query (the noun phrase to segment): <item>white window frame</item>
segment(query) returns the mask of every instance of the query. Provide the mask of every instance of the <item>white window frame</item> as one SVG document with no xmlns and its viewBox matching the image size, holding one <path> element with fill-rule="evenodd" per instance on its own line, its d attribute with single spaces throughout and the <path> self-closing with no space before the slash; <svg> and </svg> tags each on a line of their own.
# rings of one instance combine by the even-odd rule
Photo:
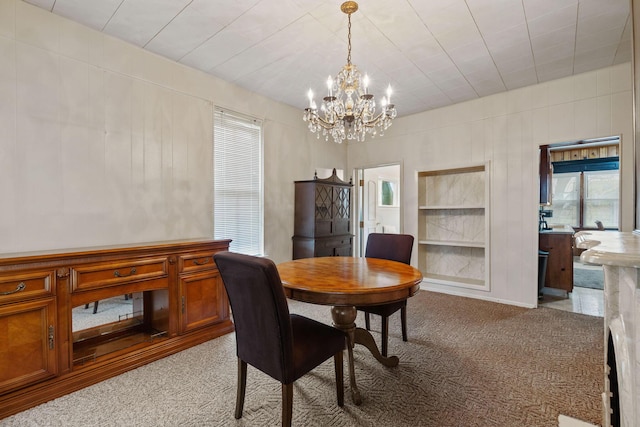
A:
<svg viewBox="0 0 640 427">
<path fill-rule="evenodd" d="M 258 256 L 264 255 L 264 196 L 263 135 L 262 120 L 225 109 L 216 106 L 214 110 L 213 149 L 213 163 L 214 175 L 213 180 L 214 202 L 213 213 L 214 239 L 232 239 L 230 246 L 231 251 Z"/>
</svg>

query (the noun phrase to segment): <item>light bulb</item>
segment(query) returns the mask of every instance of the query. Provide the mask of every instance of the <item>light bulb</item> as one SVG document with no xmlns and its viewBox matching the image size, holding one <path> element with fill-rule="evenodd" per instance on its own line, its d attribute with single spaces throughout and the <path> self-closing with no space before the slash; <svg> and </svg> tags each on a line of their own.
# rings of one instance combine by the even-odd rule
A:
<svg viewBox="0 0 640 427">
<path fill-rule="evenodd" d="M 308 92 L 309 103 L 309 107 L 312 108 L 313 108 L 313 92 L 310 88 Z"/>
</svg>

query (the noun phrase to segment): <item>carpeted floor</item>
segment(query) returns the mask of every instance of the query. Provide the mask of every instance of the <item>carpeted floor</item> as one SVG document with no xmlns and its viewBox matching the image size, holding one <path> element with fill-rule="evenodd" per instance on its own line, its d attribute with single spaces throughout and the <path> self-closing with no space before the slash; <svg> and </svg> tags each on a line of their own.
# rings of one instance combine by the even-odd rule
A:
<svg viewBox="0 0 640 427">
<path fill-rule="evenodd" d="M 332 360 L 327 362 L 296 382 L 294 390 L 293 424 L 300 426 L 329 426 L 546 427 L 557 426 L 558 415 L 562 414 L 596 424 L 601 423 L 601 393 L 603 389 L 603 321 L 599 318 L 545 308 L 528 309 L 424 291 L 420 291 L 408 304 L 409 343 L 401 341 L 398 314 L 391 318 L 389 352 L 401 358 L 397 368 L 383 368 L 361 345 L 355 348 L 357 382 L 363 395 L 363 405 L 355 406 L 352 402 L 345 368 L 345 406 L 340 409 L 336 403 Z M 272 426 L 280 425 L 281 385 L 253 368 L 249 368 L 244 416 L 239 422 L 234 419 L 236 376 L 235 336 L 230 334 L 0 421 L 1 426 Z M 290 301 L 291 311 L 330 323 L 329 308 Z M 373 325 L 379 329 L 379 318 L 374 318 Z"/>
</svg>

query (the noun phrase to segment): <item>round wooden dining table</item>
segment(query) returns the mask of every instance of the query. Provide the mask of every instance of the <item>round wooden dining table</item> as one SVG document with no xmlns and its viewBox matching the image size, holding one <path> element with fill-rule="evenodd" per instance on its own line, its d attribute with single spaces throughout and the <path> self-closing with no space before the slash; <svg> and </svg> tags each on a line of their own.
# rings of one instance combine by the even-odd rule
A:
<svg viewBox="0 0 640 427">
<path fill-rule="evenodd" d="M 349 341 L 348 352 L 349 375 L 353 401 L 359 406 L 362 400 L 356 384 L 352 349 L 356 343 L 364 345 L 378 361 L 388 367 L 398 366 L 399 360 L 397 356 L 383 357 L 380 352 L 371 333 L 365 329 L 356 327 L 357 306 L 385 304 L 404 300 L 412 296 L 418 291 L 423 277 L 419 270 L 400 262 L 374 258 L 346 257 L 319 257 L 301 259 L 285 262 L 277 265 L 286 296 L 292 299 L 305 302 L 332 306 L 331 313 L 334 326 L 346 332 Z"/>
</svg>

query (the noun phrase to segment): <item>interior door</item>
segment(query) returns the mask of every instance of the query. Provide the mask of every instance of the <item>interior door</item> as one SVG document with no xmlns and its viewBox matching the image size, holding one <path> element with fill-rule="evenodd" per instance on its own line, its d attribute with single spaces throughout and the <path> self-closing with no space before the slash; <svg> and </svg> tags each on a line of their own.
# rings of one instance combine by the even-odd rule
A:
<svg viewBox="0 0 640 427">
<path fill-rule="evenodd" d="M 376 216 L 377 184 L 374 180 L 365 180 L 364 202 L 363 205 L 363 230 L 362 228 L 363 236 L 362 240 L 363 242 L 363 247 L 366 248 L 367 239 L 369 234 L 376 232 L 378 224 Z"/>
<path fill-rule="evenodd" d="M 374 232 L 384 232 L 384 224 L 388 225 L 393 224 L 398 231 L 400 230 L 400 206 L 392 208 L 379 206 L 379 186 L 382 178 L 387 179 L 392 179 L 400 183 L 400 164 L 386 165 L 360 169 L 356 172 L 359 184 L 358 211 L 355 217 L 359 219 L 359 226 L 357 230 L 358 249 L 355 253 L 359 256 L 364 256 L 368 235 Z"/>
</svg>

